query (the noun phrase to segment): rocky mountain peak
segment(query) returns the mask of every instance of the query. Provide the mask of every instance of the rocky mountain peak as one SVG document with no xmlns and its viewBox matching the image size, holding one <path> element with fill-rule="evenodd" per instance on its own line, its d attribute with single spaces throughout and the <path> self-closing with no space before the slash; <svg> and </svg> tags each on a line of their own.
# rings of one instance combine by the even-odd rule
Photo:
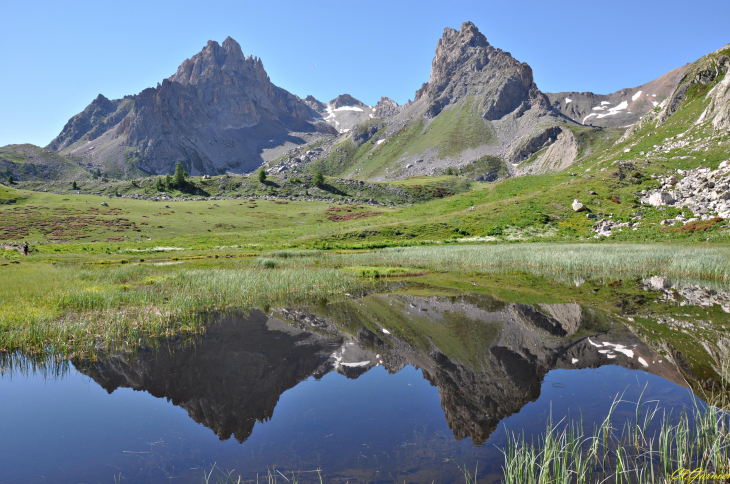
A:
<svg viewBox="0 0 730 484">
<path fill-rule="evenodd" d="M 190 174 L 218 173 L 230 170 L 251 171 L 262 164 L 263 150 L 276 147 L 293 132 L 314 133 L 321 129 L 312 123 L 318 113 L 298 97 L 272 84 L 260 59 L 252 56 L 245 57 L 240 45 L 230 36 L 221 43 L 210 40 L 199 52 L 183 62 L 172 76 L 134 96 L 112 101 L 100 96 L 81 113 L 70 120 L 60 135 L 48 147 L 61 150 L 89 159 L 91 163 L 116 163 L 126 171 L 125 153 L 134 152 L 136 156 L 135 170 L 151 173 L 169 173 L 179 161 Z"/>
<path fill-rule="evenodd" d="M 375 107 L 375 111 L 374 115 L 377 117 L 384 117 L 391 116 L 396 114 L 400 111 L 400 107 L 397 102 L 387 97 L 383 96 L 380 100 Z"/>
<path fill-rule="evenodd" d="M 310 94 L 304 99 L 304 103 L 317 113 L 322 116 L 327 110 L 327 104 L 323 103 Z"/>
<path fill-rule="evenodd" d="M 542 104 L 549 106 L 549 102 L 536 88 L 530 66 L 515 59 L 507 52 L 492 47 L 484 36 L 472 22 L 464 22 L 459 30 L 445 28 L 442 38 L 438 40 L 429 80 L 416 93 L 416 100 L 426 96 L 428 103 L 427 115 L 435 116 L 445 107 L 464 97 L 471 96 L 480 98 L 482 102 L 482 117 L 488 120 L 498 119 L 522 106 L 527 101 L 530 105 L 536 98 L 541 97 Z"/>
<path fill-rule="evenodd" d="M 246 58 L 243 53 L 240 45 L 232 37 L 227 37 L 221 46 L 215 41 L 209 40 L 206 46 L 197 54 L 182 63 L 175 74 L 169 78 L 170 81 L 178 82 L 184 85 L 197 85 L 204 79 L 215 77 L 217 72 L 222 71 L 230 75 L 240 75 L 249 76 L 253 73 L 255 77 L 269 80 L 260 59 L 250 56 Z"/>
<path fill-rule="evenodd" d="M 334 109 L 342 107 L 350 106 L 359 107 L 365 106 L 365 104 L 348 94 L 342 94 L 337 97 L 329 102 L 330 106 Z"/>
</svg>

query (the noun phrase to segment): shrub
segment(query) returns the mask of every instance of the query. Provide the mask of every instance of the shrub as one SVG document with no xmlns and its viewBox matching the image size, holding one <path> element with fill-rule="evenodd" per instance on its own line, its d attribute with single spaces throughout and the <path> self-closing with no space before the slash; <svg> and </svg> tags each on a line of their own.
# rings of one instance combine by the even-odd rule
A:
<svg viewBox="0 0 730 484">
<path fill-rule="evenodd" d="M 321 169 L 318 169 L 315 174 L 314 177 L 313 181 L 314 185 L 318 187 L 322 187 L 324 184 L 324 177 L 322 172 Z"/>
</svg>

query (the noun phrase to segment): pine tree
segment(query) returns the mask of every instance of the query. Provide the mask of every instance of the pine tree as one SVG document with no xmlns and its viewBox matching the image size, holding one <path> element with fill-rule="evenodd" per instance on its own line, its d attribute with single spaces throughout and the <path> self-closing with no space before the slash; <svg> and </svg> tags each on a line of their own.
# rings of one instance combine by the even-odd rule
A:
<svg viewBox="0 0 730 484">
<path fill-rule="evenodd" d="M 267 176 L 264 169 L 260 169 L 258 173 L 258 178 L 259 182 L 264 183 L 267 177 Z"/>
<path fill-rule="evenodd" d="M 453 171 L 452 167 L 448 167 L 446 170 L 445 174 L 448 175 L 452 175 L 454 174 Z"/>
<path fill-rule="evenodd" d="M 163 188 L 162 179 L 158 177 L 156 180 L 156 189 L 159 191 L 163 191 Z"/>
<path fill-rule="evenodd" d="M 313 182 L 315 186 L 320 187 L 324 185 L 325 181 L 321 169 L 317 170 L 314 176 Z"/>
<path fill-rule="evenodd" d="M 185 172 L 181 163 L 179 162 L 178 162 L 175 169 L 174 177 L 175 185 L 179 188 L 183 187 L 185 183 Z"/>
<path fill-rule="evenodd" d="M 74 190 L 78 190 L 77 182 L 75 181 L 73 181 L 72 185 L 72 189 Z"/>
<path fill-rule="evenodd" d="M 12 175 L 9 175 L 7 181 L 9 185 L 15 184 L 14 183 L 14 179 Z"/>
<path fill-rule="evenodd" d="M 172 178 L 170 174 L 168 173 L 167 175 L 166 173 L 164 185 L 165 191 L 170 191 L 172 180 Z"/>
</svg>

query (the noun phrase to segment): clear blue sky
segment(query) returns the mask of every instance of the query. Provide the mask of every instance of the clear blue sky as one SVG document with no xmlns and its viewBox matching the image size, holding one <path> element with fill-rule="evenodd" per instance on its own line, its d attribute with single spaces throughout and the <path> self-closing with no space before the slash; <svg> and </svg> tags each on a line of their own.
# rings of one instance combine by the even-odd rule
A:
<svg viewBox="0 0 730 484">
<path fill-rule="evenodd" d="M 324 102 L 346 92 L 371 105 L 384 95 L 404 104 L 428 77 L 436 43 L 445 27 L 458 28 L 464 20 L 472 20 L 493 44 L 532 66 L 537 86 L 544 91 L 591 91 L 603 94 L 642 84 L 730 42 L 730 1 L 555 0 L 490 1 L 429 0 L 305 1 L 136 1 L 33 1 L 1 0 L 0 9 L 0 145 L 25 142 L 44 145 L 57 135 L 70 117 L 79 112 L 100 93 L 112 98 L 135 94 L 173 74 L 179 64 L 199 51 L 210 38 L 221 43 L 229 34 L 241 44 L 244 53 L 261 57 L 272 82 L 303 98 L 310 93 Z"/>
</svg>

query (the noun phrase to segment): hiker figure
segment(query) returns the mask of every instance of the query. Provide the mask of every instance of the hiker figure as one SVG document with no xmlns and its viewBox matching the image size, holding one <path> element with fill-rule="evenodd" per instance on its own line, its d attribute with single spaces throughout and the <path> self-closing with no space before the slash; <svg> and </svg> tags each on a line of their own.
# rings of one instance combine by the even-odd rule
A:
<svg viewBox="0 0 730 484">
<path fill-rule="evenodd" d="M 26 241 L 23 246 L 23 252 L 25 256 L 27 256 L 29 252 L 29 247 Z"/>
</svg>

